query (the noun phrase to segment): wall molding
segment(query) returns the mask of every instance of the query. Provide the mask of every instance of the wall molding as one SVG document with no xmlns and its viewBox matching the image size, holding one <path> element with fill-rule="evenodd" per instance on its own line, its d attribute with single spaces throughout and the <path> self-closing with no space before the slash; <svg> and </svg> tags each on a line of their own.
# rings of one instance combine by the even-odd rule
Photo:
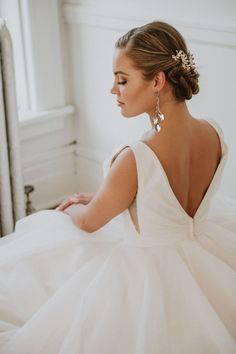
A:
<svg viewBox="0 0 236 354">
<path fill-rule="evenodd" d="M 66 146 L 53 149 L 35 155 L 27 158 L 23 158 L 22 165 L 23 163 L 23 170 L 24 184 L 30 184 L 34 186 L 35 190 L 30 197 L 36 210 L 53 207 L 63 200 L 67 196 L 75 192 L 76 188 L 76 176 L 75 172 L 76 168 L 75 159 L 75 154 L 76 144 Z"/>
<path fill-rule="evenodd" d="M 100 186 L 104 178 L 103 175 L 103 163 L 105 159 L 109 154 L 101 150 L 95 149 L 80 145 L 77 145 L 76 150 L 75 156 L 76 172 L 77 179 L 76 186 L 77 191 L 82 191 L 95 192 Z"/>
<path fill-rule="evenodd" d="M 42 165 L 46 163 L 50 163 L 55 160 L 58 160 L 65 157 L 67 155 L 73 154 L 74 155 L 76 148 L 76 144 L 68 144 L 67 146 L 52 149 L 42 153 L 37 154 L 33 156 L 25 158 L 23 158 L 22 163 L 24 170 L 35 168 L 35 166 L 40 167 L 40 165 Z M 36 176 L 36 179 L 38 179 L 38 176 Z"/>
<path fill-rule="evenodd" d="M 72 114 L 75 110 L 74 106 L 70 105 L 66 106 L 43 111 L 27 111 L 19 110 L 19 116 L 20 126 L 24 126 L 33 124 L 56 117 L 66 116 Z"/>
<path fill-rule="evenodd" d="M 67 196 L 73 193 L 76 189 L 76 161 L 75 157 L 76 145 L 76 138 L 72 129 L 74 122 L 74 106 L 67 106 L 46 111 L 30 112 L 28 116 L 24 114 L 25 120 L 19 122 L 21 147 L 22 164 L 24 184 L 29 184 L 35 187 L 34 192 L 30 195 L 34 208 L 37 210 L 54 207 Z M 66 138 L 61 137 L 65 134 Z M 41 147 L 42 141 L 44 145 Z"/>
<path fill-rule="evenodd" d="M 64 21 L 69 24 L 77 24 L 86 25 L 103 29 L 119 31 L 123 32 L 128 30 L 133 26 L 140 26 L 147 22 L 153 21 L 153 14 L 147 15 L 142 17 L 129 14 L 129 11 L 121 15 L 113 12 L 105 7 L 96 8 L 96 5 L 89 6 L 78 4 L 64 4 L 63 9 L 63 13 Z M 236 23 L 227 24 L 229 23 L 212 23 L 210 24 L 201 22 L 183 21 L 173 17 L 161 17 L 161 20 L 171 23 L 178 28 L 185 37 L 189 41 L 221 46 L 236 47 Z"/>
<path fill-rule="evenodd" d="M 105 159 L 108 155 L 104 151 L 96 149 L 97 150 L 94 150 L 91 148 L 78 144 L 77 145 L 75 153 L 77 158 L 81 158 L 94 162 L 98 164 L 102 164 Z"/>
<path fill-rule="evenodd" d="M 38 136 L 50 133 L 59 130 L 63 129 L 65 120 L 72 116 L 75 111 L 74 106 L 69 105 L 64 107 L 59 108 L 45 111 L 34 112 L 30 111 L 26 112 L 20 111 L 19 114 L 21 118 L 19 122 L 20 136 L 21 141 L 31 140 Z"/>
</svg>

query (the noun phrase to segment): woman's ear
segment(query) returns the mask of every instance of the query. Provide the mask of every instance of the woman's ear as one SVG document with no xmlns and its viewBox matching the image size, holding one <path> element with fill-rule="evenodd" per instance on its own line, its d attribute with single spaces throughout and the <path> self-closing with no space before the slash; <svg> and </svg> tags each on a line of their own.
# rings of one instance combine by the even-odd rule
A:
<svg viewBox="0 0 236 354">
<path fill-rule="evenodd" d="M 154 80 L 154 88 L 155 92 L 157 91 L 159 92 L 164 86 L 166 82 L 166 76 L 164 72 L 162 71 L 159 72 L 159 73 L 155 75 Z"/>
</svg>

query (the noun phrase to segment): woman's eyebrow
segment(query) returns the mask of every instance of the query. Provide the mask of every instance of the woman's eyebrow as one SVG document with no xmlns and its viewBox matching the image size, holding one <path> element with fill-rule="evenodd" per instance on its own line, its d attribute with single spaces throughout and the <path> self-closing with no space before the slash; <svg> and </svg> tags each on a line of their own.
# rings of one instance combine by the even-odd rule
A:
<svg viewBox="0 0 236 354">
<path fill-rule="evenodd" d="M 122 71 L 117 71 L 115 72 L 114 73 L 115 77 L 117 74 L 122 74 L 128 76 L 130 75 Z"/>
</svg>

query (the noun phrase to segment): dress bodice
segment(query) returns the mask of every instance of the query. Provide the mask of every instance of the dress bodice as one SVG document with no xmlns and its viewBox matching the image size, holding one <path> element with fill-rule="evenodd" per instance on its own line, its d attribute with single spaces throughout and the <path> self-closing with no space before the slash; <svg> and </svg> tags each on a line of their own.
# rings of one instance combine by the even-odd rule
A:
<svg viewBox="0 0 236 354">
<path fill-rule="evenodd" d="M 227 147 L 224 141 L 222 131 L 215 121 L 210 120 L 209 122 L 216 130 L 220 138 L 222 154 L 219 164 L 212 180 L 198 209 L 193 218 L 188 215 L 179 202 L 174 193 L 170 185 L 164 169 L 160 161 L 153 151 L 146 144 L 141 141 L 137 141 L 131 144 L 120 146 L 104 163 L 104 174 L 106 175 L 110 166 L 116 157 L 125 147 L 129 146 L 132 150 L 135 156 L 138 179 L 138 189 L 135 200 L 128 210 L 123 212 L 124 224 L 127 231 L 127 241 L 144 243 L 148 245 L 172 243 L 184 239 L 197 237 L 206 218 L 210 205 L 211 200 L 215 193 L 221 180 L 222 174 L 227 157 Z"/>
</svg>

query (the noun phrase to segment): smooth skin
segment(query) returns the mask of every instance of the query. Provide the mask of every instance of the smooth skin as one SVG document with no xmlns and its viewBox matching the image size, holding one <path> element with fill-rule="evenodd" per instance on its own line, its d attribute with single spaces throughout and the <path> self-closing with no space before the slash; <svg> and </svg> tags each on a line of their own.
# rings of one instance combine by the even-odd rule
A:
<svg viewBox="0 0 236 354">
<path fill-rule="evenodd" d="M 221 147 L 218 135 L 214 129 L 208 122 L 192 117 L 188 110 L 185 102 L 177 102 L 173 96 L 171 87 L 166 80 L 164 72 L 159 72 L 150 82 L 144 79 L 141 71 L 136 69 L 131 60 L 126 56 L 125 49 L 116 49 L 114 56 L 113 68 L 114 74 L 114 82 L 110 93 L 115 94 L 123 116 L 129 118 L 145 113 L 149 115 L 152 128 L 142 136 L 141 140 L 151 149 L 161 162 L 173 192 L 184 210 L 190 217 L 194 216 L 213 178 L 221 157 Z M 90 232 L 96 231 L 116 216 L 128 208 L 133 202 L 138 189 L 138 182 L 135 158 L 131 148 L 127 147 L 122 150 L 113 163 L 101 187 L 95 194 L 83 193 L 70 197 L 56 209 L 68 214 L 76 226 L 85 231 Z M 166 118 L 161 124 L 162 130 L 158 133 L 154 130 L 152 120 L 155 110 L 158 92 L 160 100 L 160 109 Z"/>
</svg>

